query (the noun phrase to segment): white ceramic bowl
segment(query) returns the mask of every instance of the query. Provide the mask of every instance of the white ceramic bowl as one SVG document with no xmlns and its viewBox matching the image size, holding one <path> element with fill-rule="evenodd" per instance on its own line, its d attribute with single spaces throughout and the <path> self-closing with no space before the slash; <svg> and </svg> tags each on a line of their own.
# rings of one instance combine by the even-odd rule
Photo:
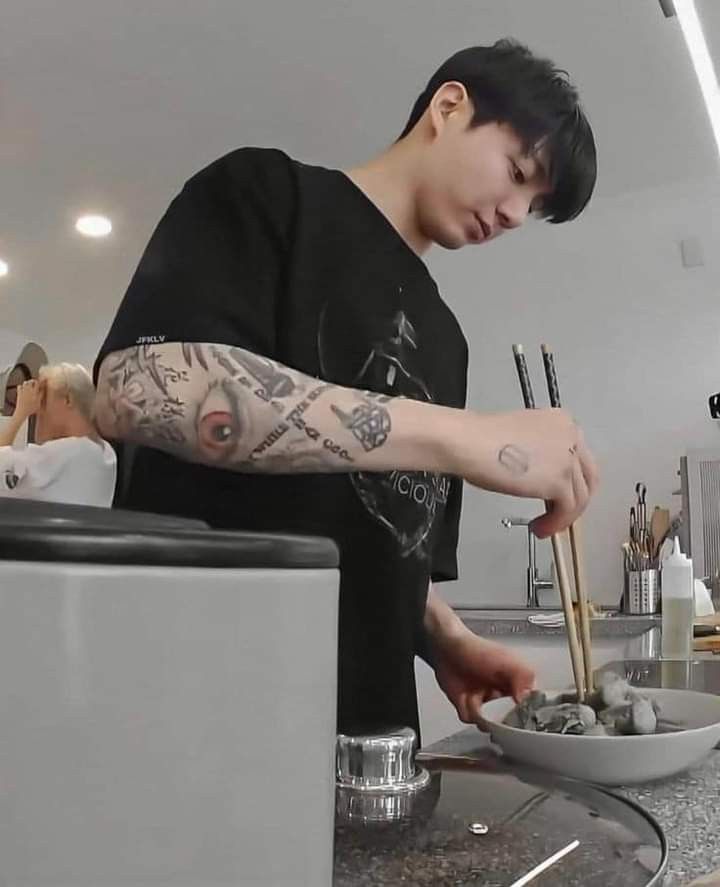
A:
<svg viewBox="0 0 720 887">
<path fill-rule="evenodd" d="M 481 729 L 486 729 L 505 755 L 512 760 L 570 777 L 598 784 L 613 785 L 640 783 L 674 775 L 702 760 L 720 740 L 720 696 L 686 690 L 642 688 L 643 694 L 655 699 L 661 708 L 661 717 L 682 725 L 682 731 L 641 736 L 581 736 L 531 732 L 501 723 L 516 704 L 511 698 L 506 697 L 488 702 L 483 707 Z M 562 691 L 547 691 L 551 695 Z"/>
</svg>

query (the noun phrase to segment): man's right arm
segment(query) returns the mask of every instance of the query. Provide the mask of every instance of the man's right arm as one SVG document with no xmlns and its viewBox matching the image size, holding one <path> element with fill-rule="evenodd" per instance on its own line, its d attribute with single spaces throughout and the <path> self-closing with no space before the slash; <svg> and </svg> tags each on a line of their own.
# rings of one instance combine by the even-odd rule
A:
<svg viewBox="0 0 720 887">
<path fill-rule="evenodd" d="M 480 488 L 547 501 L 549 511 L 537 524 L 538 535 L 546 535 L 566 527 L 584 508 L 597 480 L 594 464 L 578 429 L 564 411 L 544 410 L 488 415 L 400 398 L 393 398 L 325 382 L 241 348 L 218 344 L 166 343 L 138 346 L 109 354 L 102 362 L 98 378 L 97 421 L 102 435 L 164 450 L 186 460 L 241 472 L 282 473 L 423 470 L 459 475 Z"/>
</svg>

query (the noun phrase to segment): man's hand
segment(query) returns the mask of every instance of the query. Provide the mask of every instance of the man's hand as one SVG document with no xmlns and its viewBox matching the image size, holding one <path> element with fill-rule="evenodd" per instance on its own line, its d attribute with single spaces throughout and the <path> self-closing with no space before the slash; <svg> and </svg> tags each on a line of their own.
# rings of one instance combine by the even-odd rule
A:
<svg viewBox="0 0 720 887">
<path fill-rule="evenodd" d="M 537 409 L 498 414 L 462 413 L 461 422 L 448 438 L 448 446 L 455 461 L 454 472 L 480 488 L 510 495 L 541 500 L 546 503 L 546 513 L 533 522 L 532 529 L 536 536 L 544 538 L 565 529 L 581 515 L 598 485 L 598 473 L 595 461 L 585 443 L 584 435 L 568 413 L 559 409 Z"/>
<path fill-rule="evenodd" d="M 42 400 L 42 390 L 39 382 L 33 379 L 25 382 L 20 385 L 17 390 L 17 399 L 13 417 L 22 421 L 37 413 L 41 406 Z"/>
<path fill-rule="evenodd" d="M 461 720 L 468 723 L 478 723 L 480 707 L 486 700 L 510 694 L 518 701 L 534 686 L 535 678 L 534 672 L 525 662 L 503 646 L 479 637 L 466 627 L 460 618 L 435 590 L 431 583 L 429 587 L 424 623 L 429 651 L 429 661 L 433 668 L 439 685 L 456 709 Z"/>
<path fill-rule="evenodd" d="M 505 647 L 477 636 L 467 628 L 454 644 L 448 644 L 434 649 L 436 678 L 439 685 L 455 708 L 461 721 L 474 724 L 479 723 L 481 706 L 488 700 L 502 696 L 511 696 L 518 702 L 534 687 L 535 675 L 531 667 Z"/>
</svg>

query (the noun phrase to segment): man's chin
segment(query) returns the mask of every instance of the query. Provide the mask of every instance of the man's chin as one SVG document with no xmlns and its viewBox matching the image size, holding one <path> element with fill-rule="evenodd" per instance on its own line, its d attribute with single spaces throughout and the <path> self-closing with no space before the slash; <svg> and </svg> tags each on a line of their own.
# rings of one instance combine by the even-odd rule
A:
<svg viewBox="0 0 720 887">
<path fill-rule="evenodd" d="M 451 235 L 444 232 L 432 238 L 437 245 L 447 250 L 457 250 L 469 244 L 467 239 L 461 235 Z"/>
</svg>

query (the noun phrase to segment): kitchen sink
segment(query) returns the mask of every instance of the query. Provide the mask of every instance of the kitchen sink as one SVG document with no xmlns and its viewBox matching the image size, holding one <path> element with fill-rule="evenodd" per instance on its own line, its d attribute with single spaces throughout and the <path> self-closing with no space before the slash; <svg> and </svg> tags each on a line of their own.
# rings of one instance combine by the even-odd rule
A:
<svg viewBox="0 0 720 887">
<path fill-rule="evenodd" d="M 544 615 L 560 616 L 563 611 L 556 609 L 534 609 L 523 607 L 514 608 L 489 606 L 475 609 L 457 607 L 456 611 L 465 624 L 479 635 L 503 637 L 522 635 L 530 637 L 540 637 L 565 634 L 565 628 L 563 624 L 549 626 L 534 624 L 528 617 Z M 592 639 L 626 639 L 640 637 L 650 630 L 660 626 L 660 616 L 631 616 L 622 614 L 615 610 L 607 610 L 601 616 L 590 619 Z"/>
</svg>

